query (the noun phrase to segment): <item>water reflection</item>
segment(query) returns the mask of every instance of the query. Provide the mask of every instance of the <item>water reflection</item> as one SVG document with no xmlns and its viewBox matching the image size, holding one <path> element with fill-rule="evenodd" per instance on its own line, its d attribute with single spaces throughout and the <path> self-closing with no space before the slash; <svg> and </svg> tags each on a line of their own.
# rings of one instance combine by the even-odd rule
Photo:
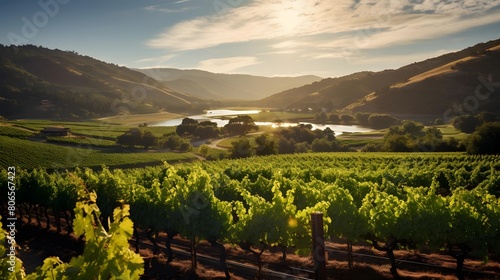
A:
<svg viewBox="0 0 500 280">
<path fill-rule="evenodd" d="M 312 125 L 312 130 L 318 129 L 323 130 L 327 128 L 327 127 L 334 131 L 337 136 L 344 133 L 367 132 L 373 131 L 373 129 L 359 126 L 357 125 L 348 125 L 326 124 L 318 124 L 306 122 L 294 123 L 290 123 L 286 122 L 282 123 L 268 122 L 255 122 L 256 125 L 261 126 L 286 127 L 295 126 L 299 124 L 308 124 Z M 261 110 L 228 110 L 222 109 L 220 110 L 209 110 L 204 114 L 198 115 L 188 116 L 189 118 L 194 119 L 200 121 L 208 120 L 217 123 L 218 127 L 222 127 L 228 123 L 228 119 L 218 118 L 217 117 L 241 115 L 247 115 L 258 114 Z M 152 124 L 149 126 L 177 126 L 181 124 L 184 118 L 178 118 Z"/>
</svg>

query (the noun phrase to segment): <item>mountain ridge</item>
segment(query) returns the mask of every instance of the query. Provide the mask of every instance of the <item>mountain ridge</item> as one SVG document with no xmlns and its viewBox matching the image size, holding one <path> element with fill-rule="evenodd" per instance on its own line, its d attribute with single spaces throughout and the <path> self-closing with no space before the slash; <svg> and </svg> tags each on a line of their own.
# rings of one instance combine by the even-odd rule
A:
<svg viewBox="0 0 500 280">
<path fill-rule="evenodd" d="M 209 98 L 207 95 L 217 99 L 228 100 L 256 100 L 267 96 L 279 91 L 300 86 L 316 81 L 321 80 L 321 77 L 310 75 L 305 75 L 293 77 L 268 77 L 245 74 L 236 74 L 214 73 L 208 71 L 197 69 L 154 68 L 146 69 L 134 69 L 162 82 L 173 89 L 200 98 Z M 189 80 L 192 84 L 186 83 Z"/>
<path fill-rule="evenodd" d="M 461 50 L 407 65 L 399 68 L 375 72 L 363 71 L 340 77 L 323 79 L 312 75 L 293 77 L 266 77 L 244 74 L 212 73 L 204 70 L 192 69 L 186 70 L 169 68 L 133 69 L 102 61 L 70 51 L 53 50 L 32 45 L 18 46 L 16 53 L 12 47 L 0 45 L 0 111 L 2 116 L 10 118 L 30 117 L 43 118 L 53 117 L 92 118 L 126 114 L 150 113 L 166 111 L 180 113 L 191 113 L 236 101 L 253 106 L 284 109 L 303 108 L 352 114 L 359 112 L 439 116 L 454 107 L 454 114 L 473 113 L 477 110 L 488 110 L 500 115 L 500 96 L 492 94 L 500 85 L 500 38 Z M 474 97 L 477 87 L 486 88 L 489 93 L 484 93 L 485 98 Z M 287 88 L 277 93 L 267 96 L 275 88 Z M 457 112 L 457 110 L 471 109 L 466 112 Z M 266 96 L 254 102 L 260 96 Z"/>
<path fill-rule="evenodd" d="M 102 61 L 70 51 L 52 50 L 47 48 L 30 45 L 17 46 L 17 53 L 13 48 L 1 45 L 0 50 L 0 110 L 3 116 L 11 118 L 28 117 L 53 117 L 88 118 L 110 116 L 119 114 L 150 113 L 166 110 L 176 112 L 188 111 L 207 103 L 201 99 L 183 94 L 169 88 L 160 82 L 142 73 L 110 63 Z"/>
<path fill-rule="evenodd" d="M 328 78 L 316 83 L 316 87 L 312 84 L 278 93 L 258 101 L 255 105 L 278 108 L 319 108 L 346 113 L 367 112 L 375 113 L 420 114 L 429 114 L 437 116 L 455 103 L 462 102 L 465 97 L 460 91 L 475 92 L 469 88 L 478 85 L 477 76 L 491 74 L 498 76 L 497 58 L 500 52 L 500 38 L 484 43 L 480 43 L 468 48 L 410 64 L 399 68 L 375 72 L 361 72 L 337 78 Z M 461 60 L 461 70 L 463 75 L 457 80 L 452 79 L 449 72 L 438 73 L 439 68 Z M 422 99 L 434 100 L 426 103 L 419 100 L 415 97 L 396 94 L 397 89 L 396 85 L 405 86 L 406 92 L 424 92 L 418 96 Z M 490 98 L 491 104 L 485 104 L 485 109 L 497 111 L 492 104 L 498 105 L 495 98 Z M 481 57 L 489 53 L 490 58 L 481 60 L 481 65 L 472 66 Z M 456 85 L 463 84 L 464 79 L 470 81 L 463 89 Z M 433 77 L 424 77 L 430 71 L 437 71 Z M 404 97 L 408 97 L 412 104 L 404 104 Z M 378 98 L 378 96 L 384 96 L 390 92 L 391 98 Z M 436 96 L 452 97 L 451 101 L 444 98 L 436 98 Z M 438 85 L 446 80 L 446 85 Z M 446 89 L 454 91 L 446 93 Z M 429 78 L 435 83 L 429 83 Z M 449 78 L 440 79 L 445 76 Z M 440 90 L 430 90 L 436 88 Z M 408 84 L 411 79 L 412 83 Z"/>
</svg>

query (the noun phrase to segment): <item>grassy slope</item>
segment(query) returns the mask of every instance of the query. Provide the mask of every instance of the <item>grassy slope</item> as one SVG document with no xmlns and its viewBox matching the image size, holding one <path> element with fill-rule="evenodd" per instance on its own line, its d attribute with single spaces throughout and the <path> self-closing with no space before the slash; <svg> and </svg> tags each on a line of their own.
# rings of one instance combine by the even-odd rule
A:
<svg viewBox="0 0 500 280">
<path fill-rule="evenodd" d="M 36 132 L 48 126 L 63 126 L 69 128 L 73 134 L 81 135 L 94 138 L 99 138 L 114 140 L 118 136 L 123 134 L 131 128 L 138 128 L 134 125 L 127 125 L 111 124 L 103 122 L 56 122 L 48 120 L 20 120 L 16 121 L 10 121 L 7 123 L 13 126 L 27 129 Z M 141 130 L 148 130 L 152 132 L 157 136 L 162 136 L 163 134 L 175 131 L 175 127 L 145 127 Z"/>
<path fill-rule="evenodd" d="M 63 146 L 44 143 L 40 143 L 27 140 L 16 139 L 0 135 L 0 166 L 16 166 L 29 169 L 38 167 L 55 168 L 72 168 L 78 166 L 98 167 L 104 164 L 111 167 L 122 167 L 126 166 L 152 164 L 161 164 L 162 161 L 168 161 L 191 160 L 195 158 L 192 154 L 183 153 L 138 151 L 134 152 L 107 152 L 90 149 Z"/>
<path fill-rule="evenodd" d="M 149 123 L 153 122 L 164 121 L 177 118 L 182 118 L 183 115 L 173 113 L 165 112 L 160 113 L 144 114 L 127 115 L 123 115 L 111 117 L 101 118 L 97 120 L 104 123 L 108 123 L 126 125 L 138 125 L 144 123 Z"/>
</svg>

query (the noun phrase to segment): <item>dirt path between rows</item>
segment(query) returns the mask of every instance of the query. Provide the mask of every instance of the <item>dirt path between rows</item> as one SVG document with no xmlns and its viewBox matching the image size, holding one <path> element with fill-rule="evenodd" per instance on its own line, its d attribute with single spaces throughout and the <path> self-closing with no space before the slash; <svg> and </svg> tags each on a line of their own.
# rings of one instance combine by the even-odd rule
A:
<svg viewBox="0 0 500 280">
<path fill-rule="evenodd" d="M 42 221 L 41 228 L 34 223 L 19 225 L 17 239 L 21 249 L 18 255 L 22 260 L 27 273 L 33 272 L 37 266 L 41 265 L 46 257 L 57 256 L 66 262 L 83 251 L 84 242 L 79 242 L 74 234 L 67 235 L 56 232 L 55 228 L 45 229 L 46 222 Z M 158 244 L 162 247 L 161 254 L 153 255 L 154 246 L 146 237 L 145 232 L 140 231 L 140 253 L 145 261 L 145 274 L 142 279 L 226 279 L 219 263 L 209 262 L 202 257 L 198 257 L 198 267 L 194 274 L 191 268 L 191 262 L 188 254 L 178 251 L 174 251 L 174 260 L 170 263 L 166 262 L 165 242 L 166 234 L 160 233 L 157 239 Z M 329 279 L 392 279 L 389 262 L 383 253 L 375 250 L 365 244 L 357 244 L 353 245 L 354 259 L 354 266 L 350 269 L 347 261 L 346 244 L 340 240 L 333 242 L 327 242 L 327 246 L 335 250 L 329 252 L 327 266 Z M 445 254 L 427 254 L 410 251 L 400 250 L 396 252 L 396 258 L 418 262 L 422 262 L 443 268 L 427 267 L 402 263 L 398 263 L 398 271 L 402 279 L 429 279 L 447 280 L 456 279 L 454 274 L 455 260 Z M 283 263 L 281 248 L 271 247 L 263 253 L 262 258 L 264 268 L 307 277 L 307 271 L 313 270 L 313 264 L 310 257 L 300 257 L 294 254 L 292 249 L 287 250 L 287 265 Z M 250 266 L 250 269 L 233 266 L 228 264 L 231 279 L 256 279 L 257 269 L 255 257 L 238 246 L 225 244 L 226 251 L 228 255 L 228 262 L 235 262 Z M 464 269 L 481 273 L 466 272 L 466 279 L 500 279 L 500 265 L 498 257 L 485 264 L 478 260 L 466 260 Z M 218 251 L 205 241 L 201 241 L 197 246 L 198 254 L 212 257 L 218 260 L 219 256 Z M 172 243 L 177 248 L 189 248 L 189 240 L 175 237 Z M 262 279 L 296 279 L 288 278 L 267 276 Z M 135 240 L 133 237 L 130 241 L 130 248 L 134 250 Z M 63 229 L 66 224 L 62 223 Z"/>
</svg>

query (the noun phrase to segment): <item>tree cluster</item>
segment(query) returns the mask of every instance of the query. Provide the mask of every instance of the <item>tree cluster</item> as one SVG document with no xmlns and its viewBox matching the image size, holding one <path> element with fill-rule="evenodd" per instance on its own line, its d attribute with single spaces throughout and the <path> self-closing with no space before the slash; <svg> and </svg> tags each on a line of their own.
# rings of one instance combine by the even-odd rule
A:
<svg viewBox="0 0 500 280">
<path fill-rule="evenodd" d="M 398 123 L 398 119 L 395 118 L 387 114 L 383 114 L 358 112 L 354 116 L 359 125 L 380 129 L 387 128 L 395 125 Z"/>
<path fill-rule="evenodd" d="M 444 140 L 441 132 L 438 128 L 432 127 L 424 129 L 424 125 L 420 123 L 406 120 L 399 126 L 391 126 L 384 136 L 384 142 L 381 144 L 370 144 L 364 147 L 363 151 L 373 151 L 396 152 L 414 152 L 418 151 L 425 152 L 434 152 L 457 151 L 463 149 L 463 148 L 455 138 L 451 138 Z"/>
<path fill-rule="evenodd" d="M 354 116 L 346 114 L 340 115 L 332 113 L 326 118 L 326 114 L 322 113 L 316 115 L 315 117 L 316 121 L 320 121 L 322 124 L 327 119 L 328 119 L 330 123 L 337 124 L 351 124 L 356 121 L 359 125 L 379 129 L 387 128 L 394 125 L 398 124 L 399 120 L 387 114 L 368 113 L 364 112 L 357 112 Z"/>
<path fill-rule="evenodd" d="M 176 133 L 180 136 L 191 136 L 196 137 L 200 139 L 206 139 L 216 137 L 219 135 L 220 131 L 215 122 L 205 121 L 197 122 L 199 121 L 189 118 L 184 118 L 182 122 L 176 129 Z"/>
<path fill-rule="evenodd" d="M 147 148 L 157 146 L 158 142 L 158 138 L 150 131 L 143 131 L 139 129 L 133 128 L 128 131 L 124 134 L 117 137 L 117 144 L 124 146 L 128 146 L 128 147 L 132 148 L 136 146 L 143 146 L 146 150 Z"/>
<path fill-rule="evenodd" d="M 251 131 L 253 130 L 257 131 L 258 130 L 258 126 L 256 125 L 251 117 L 247 115 L 239 115 L 229 120 L 229 123 L 224 126 L 224 132 L 230 135 L 245 135 Z"/>
<path fill-rule="evenodd" d="M 497 144 L 500 143 L 500 122 L 489 122 L 485 123 L 478 127 L 476 131 L 467 139 L 467 144 L 466 149 L 467 153 L 472 154 L 500 154 L 500 145 Z"/>
<path fill-rule="evenodd" d="M 265 133 L 260 135 L 253 141 L 246 137 L 240 139 L 232 143 L 231 156 L 235 158 L 249 157 L 255 155 L 288 154 L 310 152 L 326 152 L 349 151 L 349 149 L 339 144 L 334 135 L 334 132 L 329 128 L 322 130 L 317 129 L 312 131 L 312 125 L 306 125 L 302 124 L 298 126 L 277 129 L 272 135 Z"/>
<path fill-rule="evenodd" d="M 191 151 L 192 147 L 189 141 L 181 137 L 175 133 L 171 133 L 169 134 L 165 134 L 163 139 L 162 140 L 162 147 L 167 148 L 173 150 L 178 150 L 184 152 Z"/>
<path fill-rule="evenodd" d="M 174 132 L 173 133 L 165 134 L 160 138 L 155 136 L 152 132 L 147 130 L 146 131 L 136 128 L 134 128 L 121 135 L 117 137 L 117 144 L 131 148 L 138 146 L 142 146 L 145 150 L 151 147 L 160 147 L 167 148 L 173 150 L 177 150 L 185 152 L 192 150 L 192 147 L 189 141 L 181 137 Z"/>
<path fill-rule="evenodd" d="M 489 112 L 482 112 L 475 116 L 470 115 L 466 115 L 455 117 L 452 121 L 452 125 L 458 130 L 462 132 L 470 134 L 474 132 L 477 128 L 483 124 L 498 121 L 498 117 L 494 114 Z"/>
</svg>

